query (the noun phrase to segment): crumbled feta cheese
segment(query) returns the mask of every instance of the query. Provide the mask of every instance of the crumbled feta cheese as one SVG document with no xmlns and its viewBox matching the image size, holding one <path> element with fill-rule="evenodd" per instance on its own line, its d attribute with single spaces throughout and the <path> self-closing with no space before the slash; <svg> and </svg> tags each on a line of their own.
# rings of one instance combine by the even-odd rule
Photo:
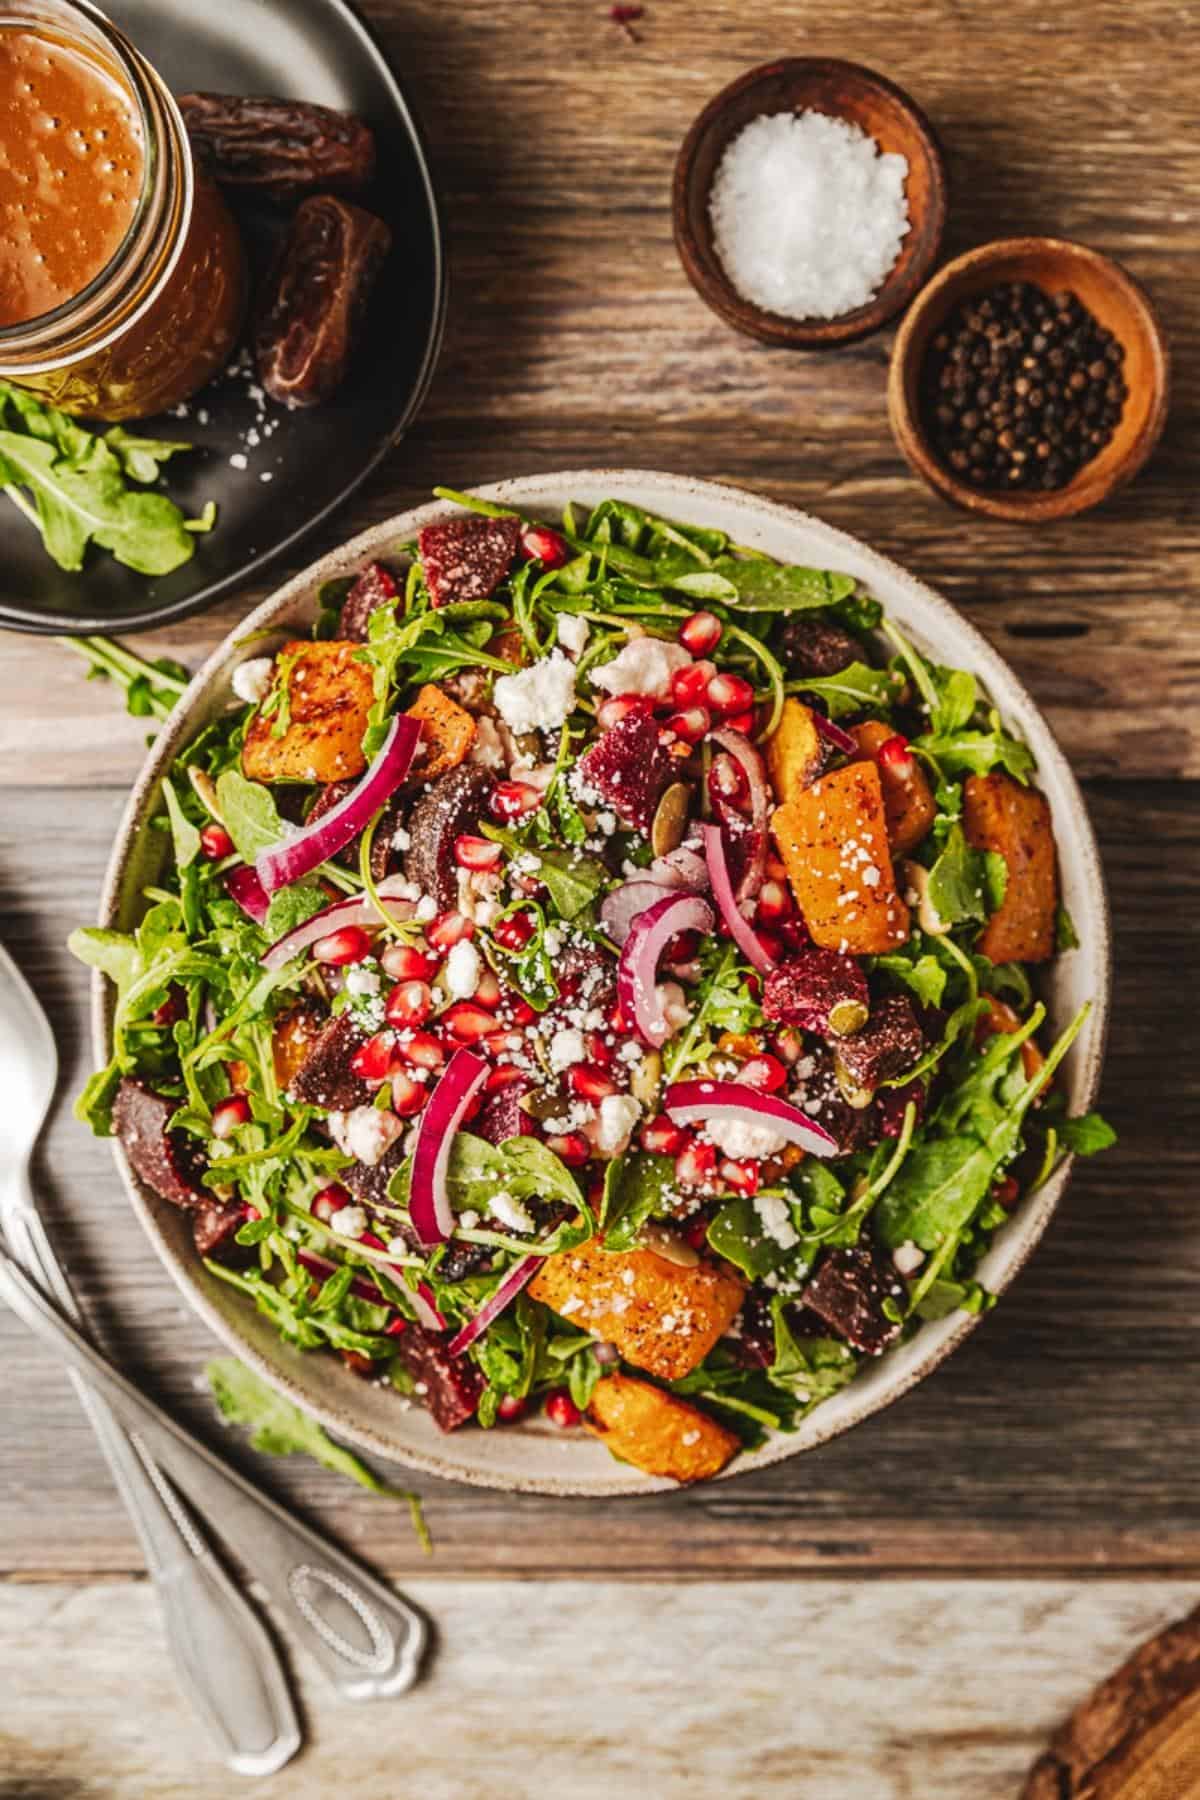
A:
<svg viewBox="0 0 1200 1800">
<path fill-rule="evenodd" d="M 682 987 L 673 980 L 657 985 L 656 991 L 668 1026 L 672 1033 L 678 1032 L 689 1022 L 691 1015 Z"/>
<path fill-rule="evenodd" d="M 569 1028 L 560 1028 L 554 1034 L 549 1044 L 548 1053 L 551 1069 L 558 1074 L 572 1064 L 584 1062 L 586 1053 L 585 1042 L 581 1031 Z"/>
<path fill-rule="evenodd" d="M 757 1159 L 774 1155 L 784 1147 L 788 1140 L 767 1123 L 739 1119 L 709 1118 L 705 1121 L 705 1130 L 708 1136 L 728 1157 L 738 1160 L 745 1158 Z"/>
<path fill-rule="evenodd" d="M 615 814 L 607 810 L 602 810 L 597 815 L 596 823 L 599 831 L 605 836 L 612 836 L 617 828 L 617 819 Z"/>
<path fill-rule="evenodd" d="M 911 1240 L 906 1240 L 894 1251 L 892 1261 L 899 1274 L 906 1276 L 915 1273 L 926 1260 L 925 1253 Z"/>
<path fill-rule="evenodd" d="M 682 645 L 647 636 L 630 639 L 613 660 L 591 671 L 592 684 L 612 694 L 668 694 L 673 674 L 692 663 L 692 657 Z"/>
<path fill-rule="evenodd" d="M 414 917 L 417 921 L 422 923 L 431 921 L 438 915 L 438 907 L 437 902 L 432 895 L 422 895 L 416 902 Z"/>
<path fill-rule="evenodd" d="M 373 1167 L 383 1156 L 402 1130 L 400 1120 L 391 1112 L 364 1105 L 354 1109 L 345 1116 L 345 1134 L 347 1151 L 359 1161 Z"/>
<path fill-rule="evenodd" d="M 370 967 L 360 964 L 350 967 L 345 977 L 345 987 L 350 994 L 357 996 L 373 996 L 379 994 L 381 982 L 379 971 Z"/>
<path fill-rule="evenodd" d="M 357 1239 L 367 1230 L 367 1217 L 363 1207 L 356 1205 L 352 1205 L 343 1208 L 330 1216 L 330 1228 L 337 1234 Z"/>
<path fill-rule="evenodd" d="M 543 941 L 543 946 L 549 956 L 554 957 L 558 955 L 563 947 L 563 939 L 562 934 L 556 927 L 549 926 L 544 930 Z"/>
<path fill-rule="evenodd" d="M 469 760 L 486 768 L 499 768 L 504 766 L 505 760 L 504 746 L 495 721 L 485 716 L 476 718 L 476 731 L 469 755 Z"/>
<path fill-rule="evenodd" d="M 462 939 L 451 948 L 445 963 L 445 979 L 448 992 L 454 999 L 464 999 L 473 997 L 478 987 L 482 967 L 479 951 L 470 939 Z"/>
<path fill-rule="evenodd" d="M 511 731 L 519 735 L 534 729 L 545 731 L 556 730 L 565 723 L 575 705 L 574 665 L 557 648 L 551 655 L 510 676 L 501 676 L 494 682 L 493 701 Z"/>
<path fill-rule="evenodd" d="M 589 635 L 588 622 L 577 614 L 567 613 L 560 613 L 557 622 L 557 630 L 558 642 L 569 652 L 576 656 L 581 654 L 587 643 Z"/>
<path fill-rule="evenodd" d="M 386 1246 L 388 1254 L 397 1258 L 408 1256 L 411 1246 L 403 1237 L 394 1237 Z"/>
<path fill-rule="evenodd" d="M 753 1202 L 755 1210 L 766 1234 L 783 1250 L 789 1250 L 797 1244 L 799 1238 L 792 1222 L 789 1206 L 782 1197 L 771 1195 L 756 1195 Z"/>
<path fill-rule="evenodd" d="M 271 657 L 263 656 L 249 659 L 241 664 L 233 673 L 231 686 L 235 695 L 244 702 L 257 705 L 264 699 L 271 686 L 275 662 Z"/>
<path fill-rule="evenodd" d="M 397 825 L 392 834 L 391 841 L 392 848 L 400 852 L 408 850 L 411 846 L 411 839 L 408 830 L 402 825 Z"/>
<path fill-rule="evenodd" d="M 491 1197 L 489 1204 L 490 1215 L 514 1232 L 531 1233 L 536 1230 L 536 1221 L 524 1205 L 507 1192 L 502 1191 Z"/>
<path fill-rule="evenodd" d="M 464 1230 L 475 1230 L 479 1223 L 480 1215 L 475 1210 L 467 1209 L 457 1215 L 457 1225 Z"/>
<path fill-rule="evenodd" d="M 602 1152 L 613 1157 L 624 1152 L 642 1110 L 640 1102 L 629 1093 L 606 1096 L 600 1104 L 595 1146 Z"/>
</svg>

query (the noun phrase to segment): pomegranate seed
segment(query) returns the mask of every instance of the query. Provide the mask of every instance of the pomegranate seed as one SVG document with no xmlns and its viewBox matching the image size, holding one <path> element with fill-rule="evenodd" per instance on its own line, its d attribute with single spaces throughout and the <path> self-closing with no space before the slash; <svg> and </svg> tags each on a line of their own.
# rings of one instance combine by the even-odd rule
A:
<svg viewBox="0 0 1200 1800">
<path fill-rule="evenodd" d="M 749 708 L 727 718 L 724 722 L 727 727 L 736 731 L 745 736 L 752 735 L 756 727 L 755 713 L 753 708 Z"/>
<path fill-rule="evenodd" d="M 545 526 L 531 525 L 524 528 L 520 535 L 520 547 L 525 559 L 540 561 L 547 570 L 563 567 L 570 558 L 571 552 L 566 540 L 557 532 Z"/>
<path fill-rule="evenodd" d="M 686 743 L 698 743 L 706 736 L 711 726 L 711 716 L 705 708 L 696 706 L 673 714 L 665 722 L 665 728 Z"/>
<path fill-rule="evenodd" d="M 700 661 L 676 670 L 671 679 L 671 695 L 676 704 L 682 708 L 705 703 L 708 685 L 717 673 L 716 665 L 707 661 Z"/>
<path fill-rule="evenodd" d="M 648 713 L 653 710 L 652 702 L 647 696 L 632 694 L 611 696 L 599 704 L 596 715 L 598 724 L 604 729 L 610 728 L 632 713 Z"/>
<path fill-rule="evenodd" d="M 541 791 L 531 784 L 518 780 L 500 782 L 492 792 L 489 801 L 489 810 L 494 817 L 503 821 L 517 820 L 540 806 L 543 797 Z"/>
<path fill-rule="evenodd" d="M 775 1092 L 786 1084 L 788 1077 L 788 1068 L 778 1057 L 768 1054 L 762 1054 L 751 1058 L 741 1066 L 737 1077 L 738 1081 L 762 1092 Z"/>
<path fill-rule="evenodd" d="M 796 1027 L 786 1026 L 777 1032 L 772 1041 L 774 1050 L 784 1063 L 792 1065 L 799 1061 L 804 1053 L 804 1041 L 800 1032 Z"/>
<path fill-rule="evenodd" d="M 506 1004 L 506 1015 L 509 1023 L 516 1027 L 523 1027 L 533 1022 L 537 1015 L 536 1010 L 521 996 L 514 997 L 510 996 Z"/>
<path fill-rule="evenodd" d="M 545 1398 L 545 1413 L 550 1422 L 560 1429 L 569 1429 L 579 1425 L 582 1415 L 565 1388 L 560 1388 L 551 1391 Z"/>
<path fill-rule="evenodd" d="M 766 956 L 773 962 L 777 962 L 782 952 L 783 946 L 782 939 L 775 931 L 768 929 L 756 929 L 756 936 Z"/>
<path fill-rule="evenodd" d="M 211 822 L 200 831 L 200 843 L 203 854 L 208 860 L 219 861 L 233 853 L 234 849 L 233 840 L 223 826 Z"/>
<path fill-rule="evenodd" d="M 680 625 L 678 635 L 680 643 L 695 657 L 706 657 L 716 648 L 723 634 L 722 622 L 710 612 L 702 610 L 693 614 Z"/>
<path fill-rule="evenodd" d="M 417 1031 L 399 1041 L 396 1046 L 399 1055 L 413 1065 L 433 1071 L 440 1069 L 446 1061 L 446 1052 L 438 1038 L 429 1032 Z"/>
<path fill-rule="evenodd" d="M 351 1196 L 348 1190 L 339 1183 L 334 1182 L 326 1185 L 313 1198 L 310 1209 L 313 1216 L 321 1223 L 328 1224 L 335 1214 L 351 1204 Z"/>
<path fill-rule="evenodd" d="M 508 1064 L 503 1064 L 489 1071 L 483 1085 L 483 1091 L 488 1095 L 503 1091 L 514 1085 L 528 1080 L 526 1074 L 518 1067 Z"/>
<path fill-rule="evenodd" d="M 456 838 L 454 846 L 454 857 L 459 866 L 471 870 L 483 871 L 496 868 L 500 862 L 504 853 L 503 845 L 484 838 L 468 834 L 462 834 Z"/>
<path fill-rule="evenodd" d="M 240 1126 L 248 1122 L 251 1117 L 250 1103 L 244 1095 L 235 1094 L 220 1102 L 213 1108 L 211 1126 L 212 1134 L 219 1139 L 226 1139 Z"/>
<path fill-rule="evenodd" d="M 589 1063 L 602 1068 L 610 1068 L 614 1062 L 614 1048 L 599 1031 L 588 1031 L 585 1035 L 584 1042 Z"/>
<path fill-rule="evenodd" d="M 367 1082 L 382 1082 L 387 1076 L 395 1056 L 395 1039 L 391 1032 L 385 1031 L 376 1034 L 367 1040 L 352 1056 L 351 1065 L 353 1072 Z"/>
<path fill-rule="evenodd" d="M 474 923 L 464 915 L 454 910 L 435 917 L 426 929 L 426 939 L 432 948 L 443 953 L 448 952 L 455 944 L 473 937 L 475 930 Z"/>
<path fill-rule="evenodd" d="M 524 1048 L 524 1040 L 521 1032 L 506 1028 L 492 1030 L 481 1042 L 480 1046 L 487 1055 L 494 1059 L 505 1059 L 515 1054 Z"/>
<path fill-rule="evenodd" d="M 436 971 L 436 964 L 414 946 L 393 942 L 383 953 L 380 960 L 382 968 L 389 976 L 398 981 L 416 980 L 426 982 L 431 981 Z"/>
<path fill-rule="evenodd" d="M 429 1018 L 433 1010 L 434 1000 L 432 990 L 426 981 L 411 980 L 399 983 L 388 994 L 385 1004 L 385 1016 L 390 1024 L 399 1028 L 420 1026 Z"/>
<path fill-rule="evenodd" d="M 701 945 L 700 934 L 694 931 L 686 930 L 678 933 L 667 942 L 663 952 L 663 960 L 671 965 L 690 962 L 698 955 Z"/>
<path fill-rule="evenodd" d="M 643 1124 L 638 1135 L 641 1148 L 650 1154 L 675 1155 L 686 1146 L 689 1135 L 686 1129 L 677 1125 L 667 1115 L 658 1115 Z"/>
<path fill-rule="evenodd" d="M 393 1111 L 400 1117 L 411 1117 L 422 1110 L 429 1096 L 428 1087 L 400 1069 L 392 1076 L 391 1085 Z"/>
<path fill-rule="evenodd" d="M 757 1159 L 747 1159 L 726 1159 L 721 1162 L 719 1171 L 722 1182 L 726 1189 L 735 1193 L 746 1196 L 757 1194 L 760 1184 L 760 1174 Z"/>
<path fill-rule="evenodd" d="M 345 966 L 362 960 L 370 951 L 370 940 L 364 928 L 352 925 L 343 927 L 316 941 L 313 947 L 313 954 L 318 961 L 335 966 Z"/>
<path fill-rule="evenodd" d="M 701 1211 L 687 1220 L 683 1229 L 684 1240 L 692 1249 L 701 1250 L 707 1246 L 708 1231 L 711 1220 L 707 1212 Z"/>
<path fill-rule="evenodd" d="M 719 672 L 709 683 L 707 689 L 707 702 L 713 710 L 726 717 L 752 706 L 754 697 L 753 689 L 750 683 L 740 676 L 726 672 Z"/>
<path fill-rule="evenodd" d="M 906 774 L 911 770 L 913 763 L 907 738 L 900 734 L 896 734 L 884 741 L 876 753 L 876 760 L 880 765 L 891 768 L 899 774 Z"/>
<path fill-rule="evenodd" d="M 528 1409 L 528 1402 L 525 1397 L 504 1393 L 497 1402 L 496 1415 L 498 1421 L 505 1424 L 515 1423 L 525 1415 Z"/>
<path fill-rule="evenodd" d="M 992 1193 L 993 1198 L 1005 1209 L 1011 1209 L 1018 1199 L 1020 1191 L 1019 1184 L 1014 1176 L 1008 1175 L 993 1184 Z"/>
<path fill-rule="evenodd" d="M 717 1153 L 714 1144 L 694 1140 L 676 1154 L 675 1165 L 676 1178 L 683 1186 L 709 1186 L 717 1165 Z"/>
<path fill-rule="evenodd" d="M 633 1030 L 633 1024 L 631 1020 L 627 1019 L 618 1001 L 614 1001 L 609 1014 L 609 1026 L 614 1033 L 621 1036 L 629 1036 Z"/>
<path fill-rule="evenodd" d="M 620 1092 L 617 1083 L 607 1076 L 585 1064 L 579 1063 L 571 1065 L 566 1074 L 567 1085 L 576 1096 L 594 1104 Z"/>
<path fill-rule="evenodd" d="M 495 1020 L 490 1012 L 468 1001 L 456 1001 L 441 1017 L 439 1024 L 455 1043 L 466 1045 L 476 1044 L 495 1032 Z"/>
<path fill-rule="evenodd" d="M 794 909 L 790 891 L 784 884 L 776 880 L 768 879 L 762 883 L 759 891 L 756 917 L 759 922 L 766 924 L 776 923 L 791 916 Z"/>
<path fill-rule="evenodd" d="M 776 928 L 786 947 L 793 950 L 803 949 L 810 941 L 809 935 L 803 921 L 795 916 L 779 921 Z"/>
<path fill-rule="evenodd" d="M 178 991 L 173 991 L 168 997 L 151 1015 L 151 1021 L 155 1026 L 164 1027 L 171 1026 L 183 1016 L 182 998 Z"/>
<path fill-rule="evenodd" d="M 526 947 L 533 937 L 536 929 L 534 920 L 527 912 L 519 911 L 497 921 L 492 928 L 492 934 L 496 942 L 506 949 L 513 951 L 518 951 Z"/>
<path fill-rule="evenodd" d="M 749 799 L 749 783 L 741 764 L 729 754 L 722 753 L 714 759 L 709 772 L 709 792 L 715 802 L 739 806 Z"/>
<path fill-rule="evenodd" d="M 360 1233 L 357 1241 L 366 1246 L 382 1252 L 386 1250 L 386 1246 L 383 1240 L 371 1230 Z"/>
<path fill-rule="evenodd" d="M 396 1337 L 402 1335 L 408 1326 L 408 1321 L 401 1315 L 397 1314 L 385 1327 L 385 1335 Z"/>
<path fill-rule="evenodd" d="M 501 1003 L 502 993 L 499 981 L 493 970 L 485 966 L 480 972 L 473 998 L 475 1002 L 491 1011 L 495 1011 Z"/>
<path fill-rule="evenodd" d="M 547 1147 L 570 1168 L 582 1167 L 591 1157 L 591 1147 L 586 1137 L 576 1131 L 565 1134 L 550 1136 L 545 1139 Z"/>
</svg>

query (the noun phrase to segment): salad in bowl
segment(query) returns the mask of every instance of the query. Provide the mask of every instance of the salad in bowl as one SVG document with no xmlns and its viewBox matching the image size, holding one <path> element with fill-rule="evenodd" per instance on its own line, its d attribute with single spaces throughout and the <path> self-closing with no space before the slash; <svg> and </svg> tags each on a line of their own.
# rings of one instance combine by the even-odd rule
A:
<svg viewBox="0 0 1200 1800">
<path fill-rule="evenodd" d="M 1112 1140 L 1096 1114 L 1070 1118 L 1056 1074 L 1088 1015 L 1087 1001 L 1052 1033 L 1037 979 L 1075 939 L 1060 893 L 1054 827 L 1029 746 L 1001 718 L 975 675 L 922 655 L 855 575 L 783 563 L 703 527 L 607 499 L 547 523 L 510 507 L 438 490 L 456 508 L 321 592 L 312 633 L 244 639 L 220 709 L 168 763 L 153 824 L 166 851 L 133 930 L 78 930 L 71 948 L 114 983 L 108 1058 L 77 1106 L 94 1131 L 116 1137 L 139 1183 L 187 1218 L 196 1257 L 298 1350 L 328 1353 L 449 1431 L 505 1431 L 527 1415 L 593 1434 L 621 1461 L 661 1481 L 697 1481 L 803 1419 L 938 1320 L 985 1310 L 994 1299 L 979 1266 L 1018 1206 L 1069 1156 Z"/>
</svg>

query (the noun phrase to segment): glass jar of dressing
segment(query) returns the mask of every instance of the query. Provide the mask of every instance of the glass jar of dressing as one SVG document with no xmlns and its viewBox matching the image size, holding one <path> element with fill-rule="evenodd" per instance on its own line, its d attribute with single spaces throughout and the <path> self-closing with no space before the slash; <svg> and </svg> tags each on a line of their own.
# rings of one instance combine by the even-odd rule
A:
<svg viewBox="0 0 1200 1800">
<path fill-rule="evenodd" d="M 226 363 L 239 333 L 247 290 L 238 231 L 216 187 L 195 165 L 178 107 L 158 74 L 89 0 L 0 0 L 0 375 L 70 413 L 114 421 L 153 414 L 184 400 Z"/>
</svg>

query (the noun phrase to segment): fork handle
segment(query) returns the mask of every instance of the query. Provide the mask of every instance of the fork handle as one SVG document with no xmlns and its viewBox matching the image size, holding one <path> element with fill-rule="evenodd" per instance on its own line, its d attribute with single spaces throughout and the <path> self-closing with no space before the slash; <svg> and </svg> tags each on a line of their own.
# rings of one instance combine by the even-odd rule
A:
<svg viewBox="0 0 1200 1800">
<path fill-rule="evenodd" d="M 285 1765 L 301 1746 L 302 1734 L 282 1662 L 260 1618 L 214 1555 L 171 1486 L 80 1373 L 72 1367 L 70 1377 L 137 1532 L 158 1597 L 179 1680 L 233 1772 L 250 1776 L 269 1775 Z M 3 1212 L 9 1244 L 22 1263 L 77 1321 L 78 1307 L 23 1180 L 4 1197 Z"/>
<path fill-rule="evenodd" d="M 203 1517 L 217 1522 L 221 1538 L 228 1542 L 265 1591 L 290 1631 L 301 1641 L 344 1697 L 357 1700 L 386 1698 L 407 1690 L 416 1678 L 429 1631 L 419 1611 L 326 1539 L 294 1519 L 145 1396 L 64 1319 L 10 1257 L 0 1250 L 0 1295 L 36 1334 L 55 1345 L 66 1362 L 102 1394 L 123 1421 L 181 1487 Z"/>
</svg>

